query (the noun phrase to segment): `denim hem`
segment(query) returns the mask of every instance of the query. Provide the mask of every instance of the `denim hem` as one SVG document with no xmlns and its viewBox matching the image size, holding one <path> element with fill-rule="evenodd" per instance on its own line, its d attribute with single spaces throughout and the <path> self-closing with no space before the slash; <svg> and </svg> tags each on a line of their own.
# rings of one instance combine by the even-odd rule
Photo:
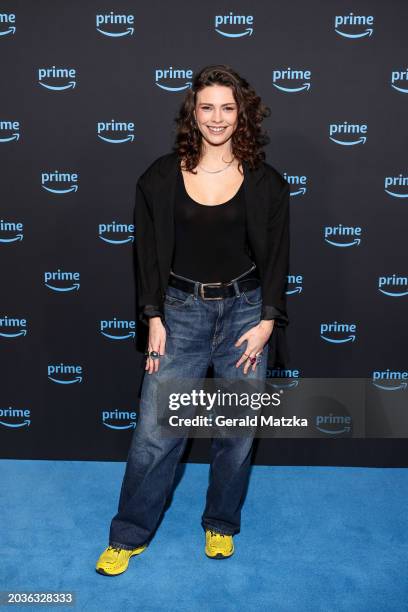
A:
<svg viewBox="0 0 408 612">
<path fill-rule="evenodd" d="M 109 542 L 109 546 L 115 547 L 119 547 L 126 550 L 133 550 L 142 546 L 144 546 L 144 544 L 141 544 L 133 546 L 126 545 L 116 542 Z"/>
<path fill-rule="evenodd" d="M 235 535 L 236 532 L 229 532 L 224 530 L 222 531 L 215 527 L 215 528 L 211 525 L 202 523 L 202 527 L 206 530 L 210 530 L 217 533 L 224 535 L 231 535 L 231 536 Z"/>
</svg>

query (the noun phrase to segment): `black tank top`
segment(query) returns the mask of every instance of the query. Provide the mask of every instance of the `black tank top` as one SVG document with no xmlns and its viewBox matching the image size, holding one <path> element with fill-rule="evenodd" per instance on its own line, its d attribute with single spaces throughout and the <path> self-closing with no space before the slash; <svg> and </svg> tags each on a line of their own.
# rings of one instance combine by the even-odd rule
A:
<svg viewBox="0 0 408 612">
<path fill-rule="evenodd" d="M 228 201 L 219 205 L 209 206 L 197 203 L 187 194 L 181 170 L 179 167 L 177 181 L 177 189 L 175 205 L 175 247 L 172 264 L 173 273 L 202 282 L 209 282 L 228 281 L 246 272 L 253 264 L 248 252 L 244 199 L 244 187 L 242 183 L 236 194 Z"/>
</svg>

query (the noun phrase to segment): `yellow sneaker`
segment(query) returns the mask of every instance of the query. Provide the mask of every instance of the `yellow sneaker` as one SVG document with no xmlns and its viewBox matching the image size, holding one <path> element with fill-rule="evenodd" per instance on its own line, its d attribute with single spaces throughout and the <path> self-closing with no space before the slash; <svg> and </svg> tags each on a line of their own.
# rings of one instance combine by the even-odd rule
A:
<svg viewBox="0 0 408 612">
<path fill-rule="evenodd" d="M 96 564 L 96 571 L 101 574 L 105 575 L 114 576 L 122 573 L 127 570 L 130 558 L 141 553 L 147 548 L 147 544 L 131 550 L 129 550 L 117 547 L 108 546 L 100 556 Z"/>
<path fill-rule="evenodd" d="M 206 530 L 206 538 L 205 553 L 207 557 L 214 559 L 221 559 L 229 557 L 234 553 L 234 549 L 233 536 L 231 535 L 218 533 L 211 530 Z"/>
</svg>

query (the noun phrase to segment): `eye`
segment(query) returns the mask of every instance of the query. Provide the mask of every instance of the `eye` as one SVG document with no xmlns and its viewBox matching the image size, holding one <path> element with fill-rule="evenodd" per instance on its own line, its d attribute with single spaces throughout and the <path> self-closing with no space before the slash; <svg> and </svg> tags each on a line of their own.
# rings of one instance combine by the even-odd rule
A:
<svg viewBox="0 0 408 612">
<path fill-rule="evenodd" d="M 204 105 L 200 108 L 202 108 L 202 110 L 208 110 L 212 108 L 208 105 Z M 236 109 L 233 107 L 225 107 L 224 110 L 229 111 L 233 111 Z"/>
</svg>

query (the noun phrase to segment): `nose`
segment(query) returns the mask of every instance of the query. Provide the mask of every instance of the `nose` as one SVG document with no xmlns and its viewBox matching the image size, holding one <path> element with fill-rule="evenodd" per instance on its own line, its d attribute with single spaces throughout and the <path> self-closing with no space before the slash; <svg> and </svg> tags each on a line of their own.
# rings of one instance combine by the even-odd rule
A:
<svg viewBox="0 0 408 612">
<path fill-rule="evenodd" d="M 218 109 L 215 108 L 212 115 L 212 121 L 214 121 L 214 123 L 221 123 L 223 119 L 222 118 L 222 111 L 220 108 Z"/>
</svg>

